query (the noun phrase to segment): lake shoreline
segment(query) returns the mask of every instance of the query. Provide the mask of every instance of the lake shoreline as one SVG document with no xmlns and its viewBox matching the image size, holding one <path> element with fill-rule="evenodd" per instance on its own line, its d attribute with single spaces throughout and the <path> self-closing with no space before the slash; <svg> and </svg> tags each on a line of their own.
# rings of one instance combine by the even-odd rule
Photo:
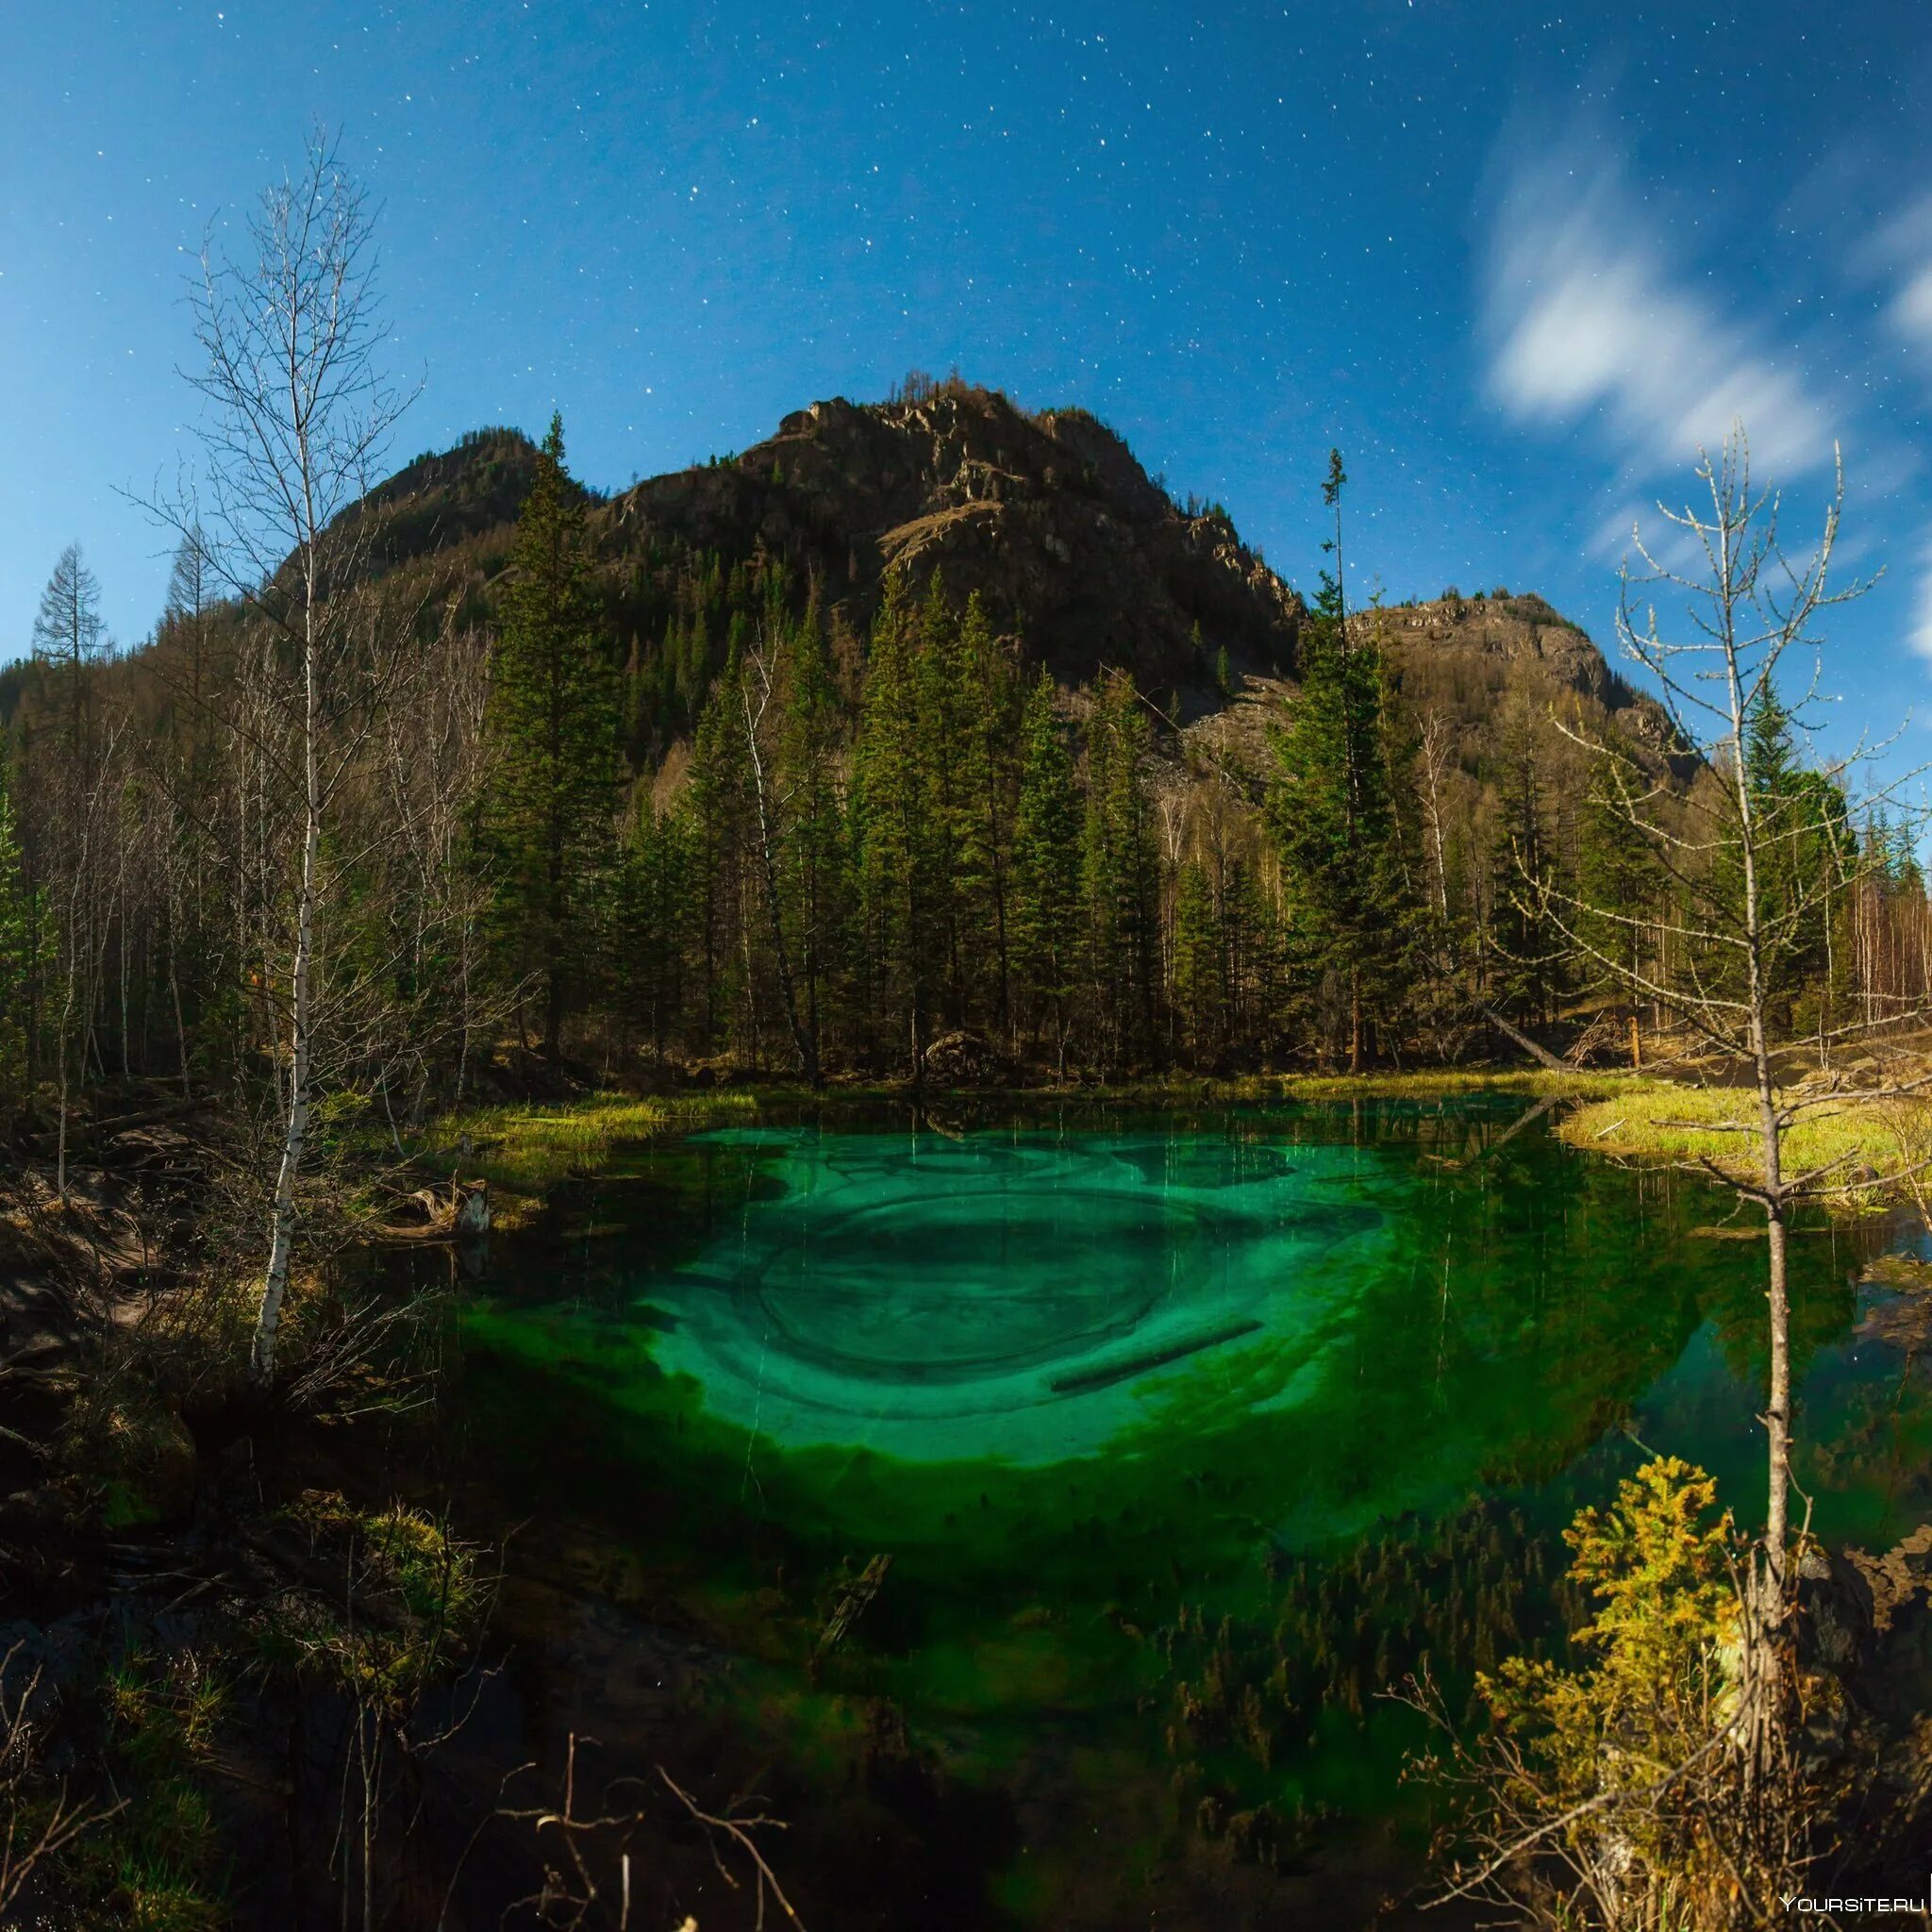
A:
<svg viewBox="0 0 1932 1932">
<path fill-rule="evenodd" d="M 1009 1118 L 1102 1124 L 1125 1113 L 1195 1115 L 1305 1102 L 1327 1112 L 1359 1098 L 1412 1119 L 1412 1108 L 1492 1095 L 1524 1104 L 1497 1112 L 1493 1143 L 1547 1113 L 1576 1118 L 1561 1102 L 1614 1107 L 1657 1084 L 1623 1075 L 1561 1076 L 1527 1070 L 1493 1075 L 1394 1075 L 1039 1090 L 971 1089 L 920 1095 L 841 1090 L 819 1095 L 783 1087 L 638 1097 L 597 1095 L 559 1106 L 509 1107 L 461 1115 L 425 1134 L 419 1158 L 429 1169 L 468 1141 L 472 1169 L 520 1208 L 506 1238 L 511 1246 L 602 1219 L 594 1204 L 636 1152 L 711 1129 L 758 1126 L 774 1116 L 835 1125 L 888 1116 L 933 1128 L 935 1143 Z M 414 1471 L 387 1423 L 275 1426 L 268 1416 L 230 1403 L 191 1411 L 188 1470 L 173 1450 L 166 1494 L 144 1522 L 41 1528 L 44 1553 L 70 1573 L 35 1628 L 165 1628 L 166 1605 L 113 1584 L 135 1546 L 154 1573 L 205 1572 L 251 1563 L 299 1564 L 279 1522 L 305 1494 L 338 1491 L 366 1517 L 402 1497 L 432 1523 L 445 1512 L 452 1530 L 486 1535 L 490 1499 L 441 1491 Z M 506 1570 L 505 1627 L 530 1660 L 579 1645 L 584 1619 L 618 1618 L 610 1657 L 651 1657 L 695 1700 L 744 1670 L 718 1631 L 692 1621 L 665 1582 L 615 1545 L 588 1533 L 539 1541 Z M 855 1748 L 841 1778 L 908 1780 L 950 1833 L 974 1816 L 960 1789 L 916 1738 L 896 1735 Z M 754 1774 L 760 1764 L 758 1727 L 740 1732 L 721 1717 L 667 1706 L 655 1716 L 667 1751 Z M 1229 1858 L 1224 1844 L 1185 1836 L 1174 1882 L 1249 1891 L 1254 1909 L 1271 1896 L 1266 1866 Z M 1383 1853 L 1349 1880 L 1350 1897 L 1367 1915 L 1376 1890 L 1421 1874 Z M 1364 1857 L 1370 1840 L 1348 1834 L 1311 1840 L 1306 1897 L 1319 1898 L 1325 1858 Z M 789 1798 L 810 1807 L 824 1831 L 842 1813 L 821 1793 L 791 1785 Z M 666 1867 L 685 1871 L 674 1831 L 653 1844 Z M 423 1263 L 456 1250 L 415 1248 Z M 573 1683 L 584 1666 L 552 1662 Z M 1008 1923 L 996 1915 L 959 1924 Z"/>
</svg>

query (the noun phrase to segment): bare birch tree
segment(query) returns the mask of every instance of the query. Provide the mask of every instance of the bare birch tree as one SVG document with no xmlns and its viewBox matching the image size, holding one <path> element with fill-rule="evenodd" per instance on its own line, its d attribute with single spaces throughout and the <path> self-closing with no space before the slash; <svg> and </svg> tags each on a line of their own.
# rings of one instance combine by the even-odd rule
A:
<svg viewBox="0 0 1932 1932">
<path fill-rule="evenodd" d="M 1739 1156 L 1690 1163 L 1762 1211 L 1766 1231 L 1768 1507 L 1745 1608 L 1756 1628 L 1754 1724 L 1776 1723 L 1779 1637 L 1790 1604 L 1792 1401 L 1788 1235 L 1794 1208 L 1872 1180 L 1847 1177 L 1844 1158 L 1792 1172 L 1786 1144 L 1792 1126 L 1811 1111 L 1845 1105 L 1848 1082 L 1816 1066 L 1832 1041 L 1906 1017 L 1896 1003 L 1882 1015 L 1857 1014 L 1796 1039 L 1790 1011 L 1807 935 L 1828 934 L 1835 912 L 1854 900 L 1874 858 L 1851 829 L 1850 768 L 1867 749 L 1773 784 L 1761 767 L 1761 739 L 1772 728 L 1808 734 L 1821 705 L 1822 618 L 1869 587 L 1831 576 L 1844 491 L 1840 463 L 1815 547 L 1793 557 L 1779 536 L 1780 494 L 1752 481 L 1747 440 L 1740 425 L 1715 458 L 1700 452 L 1700 500 L 1676 511 L 1660 506 L 1681 563 L 1636 535 L 1638 566 L 1624 569 L 1617 629 L 1624 653 L 1650 674 L 1684 752 L 1695 752 L 1700 767 L 1686 797 L 1660 768 L 1558 724 L 1606 761 L 1609 809 L 1667 882 L 1664 910 L 1641 913 L 1589 901 L 1574 887 L 1541 886 L 1540 903 L 1569 942 L 1610 981 L 1656 1008 L 1683 1030 L 1698 1071 L 1738 1090 L 1738 1110 L 1717 1129 L 1735 1138 Z M 1661 629 L 1655 600 L 1660 591 L 1685 597 L 1687 629 Z M 1639 925 L 1655 941 L 1647 956 L 1628 943 Z"/>
<path fill-rule="evenodd" d="M 267 191 L 246 225 L 247 252 L 236 261 L 207 243 L 190 291 L 202 366 L 186 376 L 210 408 L 202 432 L 208 470 L 199 499 L 163 510 L 183 539 L 193 542 L 199 568 L 265 632 L 264 679 L 276 730 L 261 732 L 257 747 L 266 780 L 294 797 L 299 832 L 286 926 L 277 947 L 287 966 L 268 990 L 288 1056 L 278 1082 L 282 1123 L 251 1370 L 259 1386 L 273 1379 L 277 1331 L 294 1250 L 301 1178 L 315 1098 L 318 924 L 325 910 L 325 836 L 337 797 L 369 726 L 380 675 L 357 618 L 373 520 L 345 513 L 367 492 L 392 425 L 413 396 L 387 382 L 378 356 L 386 335 L 377 300 L 372 209 L 342 168 L 336 144 L 320 128 L 311 137 L 299 170 Z"/>
<path fill-rule="evenodd" d="M 774 782 L 771 755 L 766 745 L 767 721 L 776 684 L 770 641 L 761 636 L 748 651 L 740 674 L 738 690 L 744 753 L 756 820 L 760 881 L 783 1008 L 802 1074 L 814 1091 L 823 1085 L 817 1032 L 802 1014 L 785 926 L 779 878 L 778 848 L 783 835 L 781 821 L 790 800 Z"/>
</svg>

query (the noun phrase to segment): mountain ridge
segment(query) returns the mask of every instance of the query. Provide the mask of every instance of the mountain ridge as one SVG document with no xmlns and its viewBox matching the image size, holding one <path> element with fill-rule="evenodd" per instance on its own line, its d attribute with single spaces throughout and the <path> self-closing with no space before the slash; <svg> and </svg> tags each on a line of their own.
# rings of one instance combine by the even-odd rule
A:
<svg viewBox="0 0 1932 1932">
<path fill-rule="evenodd" d="M 1130 671 L 1176 731 L 1291 691 L 1307 611 L 1304 598 L 1241 535 L 1222 507 L 1175 503 L 1108 425 L 1080 408 L 1024 411 L 1001 393 L 952 380 L 871 405 L 827 397 L 786 415 L 772 434 L 743 451 L 648 477 L 604 497 L 588 491 L 592 537 L 606 576 L 633 586 L 616 618 L 618 643 L 636 661 L 666 649 L 661 599 L 636 590 L 673 553 L 713 557 L 726 570 L 761 557 L 784 561 L 812 585 L 831 621 L 862 638 L 891 568 L 919 597 L 938 575 L 955 598 L 979 593 L 997 630 L 1073 691 L 1110 669 Z M 1487 740 L 1498 713 L 1519 696 L 1574 707 L 1591 728 L 1618 727 L 1640 749 L 1668 759 L 1674 741 L 1661 708 L 1621 677 L 1585 631 L 1536 595 L 1481 594 L 1417 600 L 1352 613 L 1351 634 L 1380 641 L 1395 690 L 1412 712 L 1438 711 L 1465 738 Z M 534 471 L 534 446 L 517 430 L 489 429 L 413 460 L 364 501 L 383 503 L 391 527 L 382 548 L 387 568 L 467 550 L 486 584 L 507 560 L 517 492 Z"/>
</svg>

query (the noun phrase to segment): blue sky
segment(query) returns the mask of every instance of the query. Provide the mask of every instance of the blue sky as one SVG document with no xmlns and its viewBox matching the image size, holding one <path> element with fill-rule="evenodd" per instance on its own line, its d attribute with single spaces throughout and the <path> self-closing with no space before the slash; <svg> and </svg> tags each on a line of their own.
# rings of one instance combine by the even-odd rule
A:
<svg viewBox="0 0 1932 1932">
<path fill-rule="evenodd" d="M 162 541 L 124 499 L 193 459 L 194 400 L 175 371 L 192 353 L 181 282 L 207 228 L 220 241 L 321 116 L 378 200 L 394 365 L 426 382 L 398 438 L 398 461 L 479 425 L 565 418 L 575 467 L 606 488 L 758 439 L 816 396 L 878 397 L 908 366 L 960 370 L 1031 405 L 1082 403 L 1113 423 L 1174 489 L 1219 498 L 1285 575 L 1313 579 L 1324 452 L 1339 442 L 1352 476 L 1352 565 L 1397 596 L 1500 583 L 1541 591 L 1606 642 L 1631 516 L 1661 490 L 1682 494 L 1694 444 L 1742 414 L 1801 530 L 1817 518 L 1837 438 L 1849 472 L 1845 561 L 1887 576 L 1834 626 L 1840 738 L 1932 710 L 1932 473 L 1924 455 L 1932 368 L 1932 29 L 1917 6 L 1579 7 L 1574 15 L 1502 0 L 1361 0 L 1359 5 L 690 5 L 548 0 L 376 5 L 0 0 L 0 658 L 25 648 L 40 589 L 62 543 L 83 543 L 124 643 L 152 625 L 167 575 Z"/>
</svg>

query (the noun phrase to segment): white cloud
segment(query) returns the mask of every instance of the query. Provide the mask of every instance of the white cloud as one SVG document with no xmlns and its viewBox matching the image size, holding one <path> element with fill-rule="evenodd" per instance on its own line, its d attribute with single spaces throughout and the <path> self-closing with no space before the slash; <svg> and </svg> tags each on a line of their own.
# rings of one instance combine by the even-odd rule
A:
<svg viewBox="0 0 1932 1932">
<path fill-rule="evenodd" d="M 1635 474 L 1681 469 L 1700 446 L 1713 449 L 1739 420 L 1750 435 L 1755 463 L 1763 473 L 1790 476 L 1830 461 L 1832 436 L 1824 410 L 1788 359 L 1781 359 L 1760 331 L 1733 317 L 1715 296 L 1690 283 L 1668 260 L 1659 223 L 1640 208 L 1612 167 L 1573 146 L 1519 166 L 1508 177 L 1492 222 L 1485 307 L 1491 355 L 1488 380 L 1497 400 L 1522 421 L 1571 424 L 1597 413 L 1614 438 L 1617 457 Z"/>
<path fill-rule="evenodd" d="M 1932 344 L 1932 267 L 1918 271 L 1907 279 L 1889 307 L 1888 315 L 1893 326 L 1909 340 L 1925 344 Z"/>
<path fill-rule="evenodd" d="M 1932 661 L 1932 533 L 1928 533 L 1921 547 L 1919 558 L 1920 575 L 1913 603 L 1907 641 L 1913 652 L 1924 660 Z"/>
<path fill-rule="evenodd" d="M 1876 279 L 1895 281 L 1896 287 L 1884 310 L 1885 320 L 1896 337 L 1916 348 L 1932 348 L 1932 195 L 1922 195 L 1907 204 L 1852 253 L 1854 268 Z"/>
</svg>

